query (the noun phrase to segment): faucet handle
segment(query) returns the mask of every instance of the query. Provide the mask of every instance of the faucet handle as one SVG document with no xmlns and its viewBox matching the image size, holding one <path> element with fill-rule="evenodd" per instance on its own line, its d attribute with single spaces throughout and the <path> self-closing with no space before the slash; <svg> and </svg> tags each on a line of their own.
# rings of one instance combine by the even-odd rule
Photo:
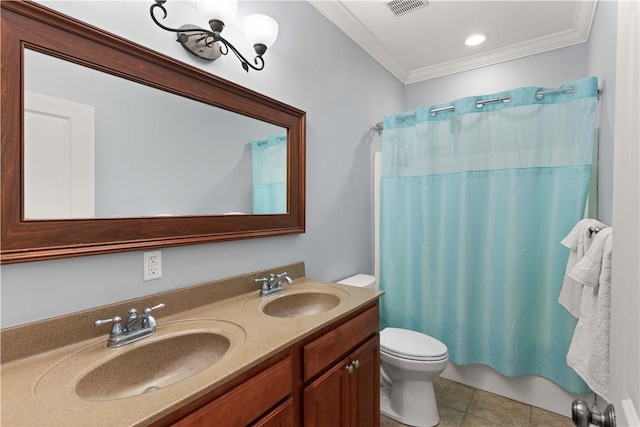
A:
<svg viewBox="0 0 640 427">
<path fill-rule="evenodd" d="M 112 323 L 112 322 L 117 324 L 118 323 L 122 320 L 120 316 L 114 316 L 113 318 L 101 320 L 97 320 L 94 322 L 95 326 L 101 326 L 105 324 Z"/>
<path fill-rule="evenodd" d="M 264 296 L 269 290 L 269 285 L 270 279 L 267 277 L 264 277 L 260 278 L 254 278 L 254 282 L 257 283 L 262 283 L 261 288 L 260 295 Z"/>
<path fill-rule="evenodd" d="M 155 328 L 158 324 L 156 320 L 150 313 L 154 310 L 160 309 L 165 307 L 164 303 L 157 304 L 159 305 L 143 309 L 146 316 L 142 318 L 141 328 Z"/>
<path fill-rule="evenodd" d="M 164 303 L 161 303 L 155 306 L 151 307 L 149 307 L 144 309 L 144 313 L 148 315 L 149 314 L 153 311 L 159 309 L 166 307 Z"/>
<path fill-rule="evenodd" d="M 113 326 L 111 330 L 111 335 L 122 335 L 123 333 L 122 327 L 120 323 L 122 319 L 121 318 L 120 316 L 114 316 L 113 318 L 109 319 L 100 320 L 96 320 L 94 323 L 95 326 L 101 326 L 105 324 L 112 323 L 113 323 Z"/>
</svg>

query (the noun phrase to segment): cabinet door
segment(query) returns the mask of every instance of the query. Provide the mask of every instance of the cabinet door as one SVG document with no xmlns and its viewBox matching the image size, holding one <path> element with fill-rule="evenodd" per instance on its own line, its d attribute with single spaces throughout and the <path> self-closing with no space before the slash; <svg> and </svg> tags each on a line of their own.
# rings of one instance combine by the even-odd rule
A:
<svg viewBox="0 0 640 427">
<path fill-rule="evenodd" d="M 376 335 L 352 354 L 350 358 L 354 367 L 353 372 L 349 375 L 349 414 L 351 427 L 379 426 L 380 418 L 380 387 L 379 383 L 380 379 L 379 362 L 379 336 Z"/>
<path fill-rule="evenodd" d="M 263 418 L 253 425 L 253 427 L 293 427 L 294 423 L 294 414 L 293 399 L 289 397 L 289 399 L 265 416 Z"/>
<path fill-rule="evenodd" d="M 348 396 L 349 376 L 347 369 L 347 364 L 351 361 L 345 360 L 336 365 L 330 370 L 304 389 L 303 394 L 303 415 L 305 427 L 344 427 L 348 426 L 347 403 Z"/>
</svg>

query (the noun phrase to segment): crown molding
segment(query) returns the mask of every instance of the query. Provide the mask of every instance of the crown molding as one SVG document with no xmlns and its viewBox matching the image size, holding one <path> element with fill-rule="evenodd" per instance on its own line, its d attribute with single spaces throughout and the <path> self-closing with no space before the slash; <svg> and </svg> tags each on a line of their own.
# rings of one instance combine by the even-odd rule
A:
<svg viewBox="0 0 640 427">
<path fill-rule="evenodd" d="M 561 48 L 567 47 L 588 41 L 598 1 L 578 1 L 572 29 L 488 52 L 415 70 L 405 69 L 385 47 L 383 43 L 355 16 L 345 7 L 341 1 L 323 1 L 307 0 L 310 4 L 376 60 L 405 85 L 492 65 Z"/>
<path fill-rule="evenodd" d="M 308 0 L 309 3 L 371 56 L 375 59 L 400 81 L 404 83 L 407 79 L 409 75 L 409 71 L 405 69 L 385 47 L 383 43 L 357 18 L 339 1 L 322 1 Z"/>
</svg>

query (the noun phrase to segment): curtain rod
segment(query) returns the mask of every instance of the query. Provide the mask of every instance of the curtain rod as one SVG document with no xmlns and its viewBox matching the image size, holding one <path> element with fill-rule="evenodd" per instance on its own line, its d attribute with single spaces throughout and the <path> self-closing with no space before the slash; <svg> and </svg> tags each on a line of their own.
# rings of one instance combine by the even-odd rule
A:
<svg viewBox="0 0 640 427">
<path fill-rule="evenodd" d="M 535 93 L 535 96 L 537 100 L 543 99 L 545 95 L 560 93 L 570 94 L 574 93 L 576 89 L 575 86 L 569 86 L 564 88 L 540 90 Z M 480 99 L 476 100 L 475 104 L 477 108 L 483 108 L 484 104 L 502 102 L 508 104 L 512 99 L 507 96 L 505 97 L 501 97 L 486 99 Z M 430 115 L 434 118 L 438 112 L 447 111 L 455 112 L 455 105 L 451 105 L 449 106 L 443 107 L 430 110 Z M 400 116 L 395 119 L 400 122 L 416 117 L 416 114 L 407 114 L 409 115 Z M 384 128 L 383 122 L 381 121 L 376 123 L 375 128 L 377 132 L 381 135 Z M 599 88 L 597 92 L 599 100 L 602 89 Z"/>
</svg>

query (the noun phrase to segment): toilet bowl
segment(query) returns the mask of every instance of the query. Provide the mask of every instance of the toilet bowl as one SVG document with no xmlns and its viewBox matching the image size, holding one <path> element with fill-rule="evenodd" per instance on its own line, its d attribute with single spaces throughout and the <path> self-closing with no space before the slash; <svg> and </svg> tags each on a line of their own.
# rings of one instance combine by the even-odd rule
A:
<svg viewBox="0 0 640 427">
<path fill-rule="evenodd" d="M 434 338 L 419 332 L 403 329 L 387 327 L 380 332 L 381 390 L 381 414 L 407 425 L 416 426 L 436 426 L 439 422 L 439 415 L 436 402 L 433 383 L 446 367 L 448 360 L 447 348 L 443 343 Z"/>
<path fill-rule="evenodd" d="M 441 342 L 434 338 L 422 333 L 406 329 L 387 327 L 380 332 L 380 351 L 381 377 L 380 408 L 383 415 L 407 425 L 425 427 L 436 426 L 439 422 L 439 415 L 436 403 L 433 383 L 444 370 L 448 361 L 447 347 Z M 359 274 L 337 282 L 346 285 L 370 288 L 374 289 L 376 280 L 374 276 Z"/>
</svg>

